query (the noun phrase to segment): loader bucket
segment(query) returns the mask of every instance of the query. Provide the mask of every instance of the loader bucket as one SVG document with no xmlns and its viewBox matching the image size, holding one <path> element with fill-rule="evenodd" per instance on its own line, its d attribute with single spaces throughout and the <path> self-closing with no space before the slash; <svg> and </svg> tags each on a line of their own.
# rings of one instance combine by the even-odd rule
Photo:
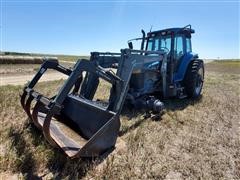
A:
<svg viewBox="0 0 240 180">
<path fill-rule="evenodd" d="M 67 69 L 60 65 L 59 65 L 57 61 L 48 61 L 44 62 L 39 71 L 30 83 L 25 87 L 21 96 L 21 104 L 29 117 L 38 128 L 42 130 L 45 137 L 50 144 L 60 147 L 70 158 L 83 157 L 94 157 L 99 156 L 108 150 L 114 147 L 120 126 L 119 113 L 110 110 L 106 107 L 101 106 L 86 98 L 71 92 L 73 86 L 78 87 L 77 82 L 81 82 L 82 76 L 82 72 L 85 71 L 95 73 L 99 76 L 105 76 L 104 78 L 114 83 L 115 80 L 107 74 L 104 74 L 104 70 L 99 68 L 88 60 L 82 60 L 77 62 L 73 70 Z M 37 92 L 33 89 L 35 85 L 47 68 L 49 68 L 57 70 L 69 76 L 65 83 L 58 94 L 52 98 L 48 98 Z M 36 101 L 35 105 L 31 108 L 32 101 Z"/>
</svg>

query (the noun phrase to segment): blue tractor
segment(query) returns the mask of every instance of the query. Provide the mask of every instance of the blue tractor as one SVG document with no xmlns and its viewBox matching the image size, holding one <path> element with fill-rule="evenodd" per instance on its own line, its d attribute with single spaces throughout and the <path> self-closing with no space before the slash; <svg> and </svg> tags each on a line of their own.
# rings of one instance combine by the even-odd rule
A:
<svg viewBox="0 0 240 180">
<path fill-rule="evenodd" d="M 166 98 L 170 97 L 185 98 L 183 97 L 197 98 L 200 96 L 203 84 L 204 76 L 204 65 L 203 60 L 199 59 L 198 55 L 192 52 L 191 36 L 195 31 L 189 25 L 182 28 L 173 28 L 165 29 L 148 33 L 145 38 L 145 31 L 142 31 L 144 37 L 133 39 L 128 42 L 130 49 L 133 49 L 132 41 L 142 39 L 141 50 L 152 51 L 160 51 L 165 52 L 166 57 L 166 61 L 160 61 L 145 63 L 143 69 L 149 70 L 154 69 L 160 69 L 159 67 L 161 66 L 161 70 L 166 70 L 166 74 L 162 73 L 162 80 L 161 87 L 154 90 L 161 89 L 162 97 Z M 137 82 L 138 77 L 133 73 L 132 78 L 133 82 Z M 152 56 L 152 54 L 144 53 L 148 56 Z"/>
<path fill-rule="evenodd" d="M 28 116 L 37 127 L 42 130 L 45 137 L 52 145 L 59 147 L 71 158 L 82 157 L 93 157 L 98 156 L 115 146 L 120 126 L 120 121 L 119 116 L 124 105 L 129 104 L 133 107 L 139 109 L 144 109 L 149 112 L 154 113 L 159 113 L 165 108 L 162 100 L 174 97 L 177 98 L 198 98 L 201 94 L 204 77 L 204 65 L 203 60 L 199 59 L 197 54 L 192 53 L 191 36 L 194 32 L 190 25 L 180 28 L 172 28 L 146 33 L 142 31 L 142 37 L 131 40 L 128 43 L 129 48 L 122 49 L 120 53 L 98 52 L 92 52 L 89 60 L 79 59 L 72 69 L 66 68 L 59 64 L 57 60 L 47 60 L 44 62 L 35 76 L 27 85 L 24 89 L 21 98 L 21 103 Z M 47 69 L 54 69 L 69 76 L 60 91 L 54 97 L 45 97 L 34 89 L 35 85 Z M 109 84 L 110 89 L 108 98 L 104 100 L 94 99 L 95 95 L 100 86 L 103 81 Z M 141 40 L 141 50 L 133 50 L 133 40 Z M 105 90 L 101 95 L 105 95 Z"/>
</svg>

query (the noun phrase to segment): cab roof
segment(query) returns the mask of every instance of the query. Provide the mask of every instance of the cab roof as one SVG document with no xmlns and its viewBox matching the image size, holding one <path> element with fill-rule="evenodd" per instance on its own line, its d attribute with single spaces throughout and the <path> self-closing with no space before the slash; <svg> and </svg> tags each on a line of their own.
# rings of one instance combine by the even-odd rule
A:
<svg viewBox="0 0 240 180">
<path fill-rule="evenodd" d="M 149 36 L 156 35 L 154 36 L 161 35 L 168 35 L 173 33 L 176 34 L 181 34 L 192 35 L 190 34 L 195 33 L 194 29 L 191 28 L 191 25 L 188 25 L 182 28 L 170 28 L 156 31 L 150 32 L 149 31 L 148 36 Z"/>
</svg>

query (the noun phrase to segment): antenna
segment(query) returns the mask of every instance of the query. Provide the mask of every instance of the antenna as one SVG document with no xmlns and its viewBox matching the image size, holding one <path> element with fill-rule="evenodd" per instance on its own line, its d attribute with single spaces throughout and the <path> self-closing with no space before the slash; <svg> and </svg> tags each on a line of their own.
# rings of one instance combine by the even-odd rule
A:
<svg viewBox="0 0 240 180">
<path fill-rule="evenodd" d="M 151 25 L 150 32 L 152 31 L 153 25 Z"/>
</svg>

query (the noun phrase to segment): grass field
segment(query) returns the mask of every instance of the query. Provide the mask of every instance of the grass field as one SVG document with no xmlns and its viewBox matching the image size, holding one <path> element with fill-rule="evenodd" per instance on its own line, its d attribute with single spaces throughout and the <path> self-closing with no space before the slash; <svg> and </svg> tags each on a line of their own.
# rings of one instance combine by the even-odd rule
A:
<svg viewBox="0 0 240 180">
<path fill-rule="evenodd" d="M 41 177 L 45 179 L 65 178 L 106 179 L 201 179 L 240 179 L 240 111 L 239 107 L 240 93 L 240 61 L 226 61 L 218 62 L 215 61 L 207 64 L 202 99 L 195 101 L 189 99 L 177 100 L 169 100 L 165 101 L 166 107 L 166 111 L 158 121 L 154 121 L 151 119 L 145 119 L 141 113 L 124 109 L 121 118 L 122 125 L 119 134 L 120 138 L 125 142 L 125 148 L 107 157 L 104 164 L 103 162 L 100 166 L 98 160 L 85 160 L 81 159 L 71 160 L 66 157 L 59 149 L 55 149 L 48 144 L 39 130 L 33 126 L 20 106 L 19 99 L 19 92 L 21 92 L 22 86 L 6 86 L 0 87 L 0 118 L 2 122 L 0 129 L 1 138 L 0 151 L 0 176 L 6 179 L 11 177 L 30 178 L 34 178 Z M 53 89 L 59 89 L 62 80 L 45 83 L 40 83 L 38 87 L 45 94 L 49 95 L 54 94 Z"/>
</svg>

